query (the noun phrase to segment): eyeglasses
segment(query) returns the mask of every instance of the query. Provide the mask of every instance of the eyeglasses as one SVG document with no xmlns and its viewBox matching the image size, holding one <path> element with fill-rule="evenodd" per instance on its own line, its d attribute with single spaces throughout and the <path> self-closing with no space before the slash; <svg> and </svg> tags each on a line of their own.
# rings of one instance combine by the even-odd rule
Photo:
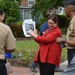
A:
<svg viewBox="0 0 75 75">
<path fill-rule="evenodd" d="M 50 25 L 56 24 L 54 23 L 48 22 L 48 24 L 52 24 Z"/>
</svg>

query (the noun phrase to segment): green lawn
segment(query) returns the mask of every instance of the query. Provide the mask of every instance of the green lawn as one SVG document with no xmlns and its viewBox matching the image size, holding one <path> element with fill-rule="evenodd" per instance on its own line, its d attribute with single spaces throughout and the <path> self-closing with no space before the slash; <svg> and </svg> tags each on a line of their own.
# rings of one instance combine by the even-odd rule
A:
<svg viewBox="0 0 75 75">
<path fill-rule="evenodd" d="M 26 40 L 24 41 L 17 41 L 16 44 L 16 50 L 20 50 L 18 51 L 25 50 L 37 50 L 38 46 L 38 44 L 33 40 Z"/>
<path fill-rule="evenodd" d="M 62 52 L 61 61 L 62 62 L 67 59 L 67 49 L 66 48 L 62 48 Z"/>
<path fill-rule="evenodd" d="M 66 48 L 62 48 L 62 58 L 61 56 L 62 60 L 63 61 L 67 59 L 67 49 Z M 67 35 L 63 35 L 63 38 L 67 37 L 65 36 Z"/>
</svg>

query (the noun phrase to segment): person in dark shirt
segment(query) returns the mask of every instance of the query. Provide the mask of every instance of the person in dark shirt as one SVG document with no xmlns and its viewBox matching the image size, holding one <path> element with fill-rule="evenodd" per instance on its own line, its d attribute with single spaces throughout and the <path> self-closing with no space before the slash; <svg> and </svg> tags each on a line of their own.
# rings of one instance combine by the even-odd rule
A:
<svg viewBox="0 0 75 75">
<path fill-rule="evenodd" d="M 43 23 L 40 27 L 40 35 L 41 37 L 48 28 L 49 28 L 47 22 Z"/>
</svg>

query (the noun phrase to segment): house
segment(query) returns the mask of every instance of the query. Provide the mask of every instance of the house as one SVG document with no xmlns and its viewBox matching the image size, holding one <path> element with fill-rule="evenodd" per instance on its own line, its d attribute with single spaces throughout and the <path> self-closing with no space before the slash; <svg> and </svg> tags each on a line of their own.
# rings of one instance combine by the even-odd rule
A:
<svg viewBox="0 0 75 75">
<path fill-rule="evenodd" d="M 40 22 L 40 18 L 43 16 L 41 16 L 37 18 L 36 17 L 34 18 L 33 19 L 31 13 L 32 9 L 32 5 L 36 3 L 36 0 L 21 0 L 21 3 L 19 7 L 20 11 L 20 20 L 31 19 L 35 20 L 37 24 L 38 23 Z M 64 14 L 64 11 L 62 7 L 60 7 L 56 9 L 54 8 L 55 9 L 51 9 L 46 13 L 49 14 Z"/>
<path fill-rule="evenodd" d="M 61 15 L 65 14 L 64 8 L 63 7 L 59 7 L 58 11 L 59 10 L 60 10 L 58 14 Z"/>
<path fill-rule="evenodd" d="M 47 14 L 56 14 L 61 15 L 65 14 L 64 9 L 63 7 L 56 7 L 58 8 L 54 8 L 47 10 Z"/>
<path fill-rule="evenodd" d="M 35 0 L 22 0 L 20 6 L 19 5 L 20 13 L 20 20 L 23 20 L 32 18 L 31 16 L 31 12 L 32 8 L 31 7 L 34 3 L 35 5 Z"/>
<path fill-rule="evenodd" d="M 64 9 L 63 7 L 57 7 L 59 8 L 54 8 L 50 10 L 49 14 L 57 14 L 61 15 L 65 14 Z"/>
<path fill-rule="evenodd" d="M 40 21 L 40 17 L 35 19 L 34 17 L 33 19 L 31 13 L 32 9 L 32 5 L 36 3 L 36 0 L 22 0 L 20 6 L 19 5 L 20 13 L 20 20 L 31 19 L 36 20 L 34 21 L 39 22 Z"/>
</svg>

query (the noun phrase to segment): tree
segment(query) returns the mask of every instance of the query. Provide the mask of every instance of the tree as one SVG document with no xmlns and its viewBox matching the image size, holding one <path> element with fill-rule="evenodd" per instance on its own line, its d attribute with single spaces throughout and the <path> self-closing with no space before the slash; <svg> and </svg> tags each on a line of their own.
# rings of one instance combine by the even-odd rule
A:
<svg viewBox="0 0 75 75">
<path fill-rule="evenodd" d="M 46 15 L 43 13 L 46 13 L 46 11 L 52 8 L 56 8 L 60 6 L 63 6 L 63 1 L 65 0 L 37 0 L 36 4 L 35 4 L 31 7 L 33 8 L 32 15 L 34 16 L 35 15 L 40 16 L 38 15 L 43 14 Z"/>
<path fill-rule="evenodd" d="M 4 10 L 6 19 L 5 22 L 6 20 L 7 24 L 9 24 L 18 20 L 20 16 L 18 15 L 20 15 L 19 12 L 19 1 L 18 3 L 19 0 L 14 1 L 16 0 L 0 0 L 0 7 Z"/>
</svg>

